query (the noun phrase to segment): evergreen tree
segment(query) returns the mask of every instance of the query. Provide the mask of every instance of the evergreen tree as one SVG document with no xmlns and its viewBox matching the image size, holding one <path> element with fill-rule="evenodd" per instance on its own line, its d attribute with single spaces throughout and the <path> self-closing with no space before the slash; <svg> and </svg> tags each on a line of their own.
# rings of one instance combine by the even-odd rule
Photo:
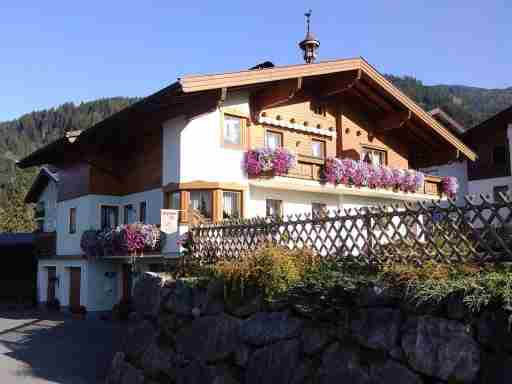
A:
<svg viewBox="0 0 512 384">
<path fill-rule="evenodd" d="M 35 170 L 24 171 L 16 170 L 14 178 L 8 183 L 4 184 L 3 189 L 3 193 L 7 202 L 0 210 L 0 232 L 31 232 L 35 229 L 34 212 L 32 205 L 26 205 L 24 199 L 30 187 L 35 174 Z"/>
</svg>

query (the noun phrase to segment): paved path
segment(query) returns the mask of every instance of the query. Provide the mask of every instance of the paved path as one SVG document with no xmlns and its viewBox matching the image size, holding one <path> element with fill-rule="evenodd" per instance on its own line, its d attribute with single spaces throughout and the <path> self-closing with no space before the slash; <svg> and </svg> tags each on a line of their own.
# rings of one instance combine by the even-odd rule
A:
<svg viewBox="0 0 512 384">
<path fill-rule="evenodd" d="M 90 384 L 103 383 L 105 375 L 114 354 L 119 348 L 120 341 L 124 330 L 118 324 L 99 320 L 76 320 L 66 316 L 43 316 L 32 314 L 16 314 L 0 313 L 0 384 L 7 384 L 15 383 L 28 384 L 58 383 L 63 384 Z"/>
</svg>

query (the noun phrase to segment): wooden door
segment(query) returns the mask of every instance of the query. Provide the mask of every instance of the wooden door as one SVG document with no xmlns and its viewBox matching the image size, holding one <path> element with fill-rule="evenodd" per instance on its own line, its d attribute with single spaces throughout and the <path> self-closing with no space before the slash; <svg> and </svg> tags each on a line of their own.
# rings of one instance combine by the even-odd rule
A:
<svg viewBox="0 0 512 384">
<path fill-rule="evenodd" d="M 55 300 L 56 294 L 56 267 L 48 267 L 47 270 L 48 279 L 47 286 L 47 302 L 51 302 Z"/>
<path fill-rule="evenodd" d="M 80 308 L 80 301 L 81 279 L 81 267 L 71 267 L 70 270 L 70 287 L 69 306 L 71 310 Z"/>
</svg>

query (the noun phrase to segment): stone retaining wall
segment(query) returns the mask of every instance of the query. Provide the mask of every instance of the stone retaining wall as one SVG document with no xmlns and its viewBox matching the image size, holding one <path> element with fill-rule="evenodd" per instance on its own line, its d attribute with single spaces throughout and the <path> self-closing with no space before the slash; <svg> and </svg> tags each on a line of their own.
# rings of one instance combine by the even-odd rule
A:
<svg viewBox="0 0 512 384">
<path fill-rule="evenodd" d="M 124 350 L 115 356 L 107 384 L 144 383 L 211 384 L 308 383 L 394 383 L 509 383 L 512 379 L 512 335 L 509 331 L 509 316 L 503 310 L 485 311 L 477 316 L 470 316 L 456 299 L 440 305 L 417 308 L 403 303 L 390 293 L 375 287 L 369 287 L 348 298 L 334 310 L 328 307 L 324 314 L 305 311 L 303 306 L 291 302 L 265 303 L 257 296 L 240 307 L 232 308 L 225 303 L 222 283 L 212 282 L 201 289 L 183 281 L 164 282 L 156 275 L 146 274 L 136 287 L 134 299 L 138 318 L 125 342 Z"/>
</svg>

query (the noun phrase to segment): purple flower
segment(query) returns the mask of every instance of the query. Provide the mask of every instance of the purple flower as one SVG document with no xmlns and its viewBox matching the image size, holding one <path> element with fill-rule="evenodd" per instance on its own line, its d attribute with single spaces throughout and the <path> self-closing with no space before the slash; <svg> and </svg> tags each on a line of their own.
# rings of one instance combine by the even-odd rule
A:
<svg viewBox="0 0 512 384">
<path fill-rule="evenodd" d="M 451 176 L 447 176 L 442 178 L 442 189 L 445 194 L 450 198 L 455 198 L 458 190 L 458 182 L 456 178 Z"/>
<path fill-rule="evenodd" d="M 273 172 L 274 175 L 282 175 L 288 173 L 288 171 L 296 165 L 296 156 L 285 148 L 276 148 L 275 150 L 268 148 L 261 148 L 247 151 L 244 158 L 243 167 L 249 177 L 258 177 L 264 172 Z"/>
<path fill-rule="evenodd" d="M 359 187 L 366 186 L 370 188 L 394 188 L 406 192 L 417 192 L 423 185 L 424 181 L 424 177 L 423 173 L 412 170 L 393 169 L 383 166 L 379 166 L 360 161 L 355 161 L 351 159 L 339 159 L 331 157 L 326 159 L 324 167 L 324 175 L 327 181 L 334 184 L 354 185 Z"/>
</svg>

